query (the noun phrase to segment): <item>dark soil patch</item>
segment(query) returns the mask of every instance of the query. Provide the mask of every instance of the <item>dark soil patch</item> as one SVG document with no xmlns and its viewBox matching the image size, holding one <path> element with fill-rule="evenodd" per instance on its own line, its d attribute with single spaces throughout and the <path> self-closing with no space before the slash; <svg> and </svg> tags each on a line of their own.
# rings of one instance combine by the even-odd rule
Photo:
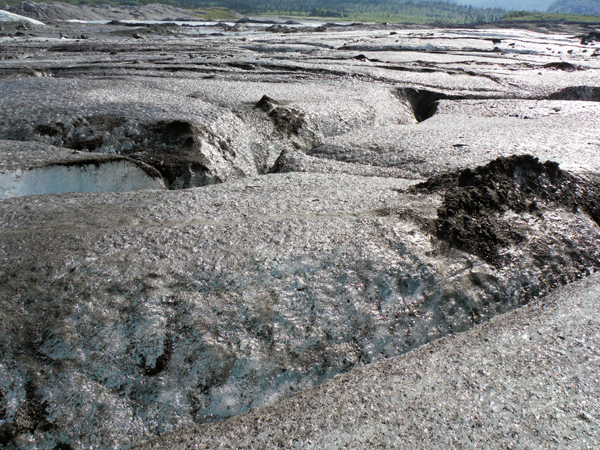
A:
<svg viewBox="0 0 600 450">
<path fill-rule="evenodd" d="M 102 146 L 116 144 L 117 148 L 113 151 L 150 166 L 157 170 L 171 189 L 177 189 L 217 183 L 224 181 L 214 176 L 208 168 L 212 162 L 205 155 L 202 150 L 203 141 L 213 145 L 221 151 L 227 160 L 235 158 L 236 154 L 229 142 L 220 138 L 207 128 L 186 120 L 163 120 L 147 123 L 139 123 L 119 116 L 100 115 L 78 118 L 73 120 L 43 123 L 38 125 L 35 130 L 38 135 L 49 140 L 51 144 L 86 152 L 104 152 L 108 149 Z M 84 161 L 71 164 L 85 164 Z"/>
<path fill-rule="evenodd" d="M 555 62 L 546 64 L 542 67 L 545 68 L 555 70 L 560 70 L 569 72 L 579 70 L 581 70 L 581 68 L 572 64 L 567 62 L 562 61 L 560 62 Z"/>
<path fill-rule="evenodd" d="M 503 247 L 523 241 L 524 237 L 517 231 L 510 228 L 500 217 L 505 212 L 511 210 L 517 213 L 526 212 L 534 213 L 544 206 L 562 207 L 575 212 L 581 210 L 590 216 L 600 226 L 600 183 L 584 181 L 560 169 L 557 163 L 549 161 L 542 163 L 535 157 L 527 155 L 497 158 L 485 166 L 434 176 L 410 189 L 414 193 L 431 193 L 438 192 L 443 195 L 443 204 L 438 210 L 438 217 L 435 221 L 435 232 L 438 238 L 461 250 L 477 255 L 488 263 L 497 267 L 503 264 L 497 250 Z"/>
<path fill-rule="evenodd" d="M 568 87 L 556 92 L 549 95 L 547 99 L 556 100 L 567 100 L 588 101 L 592 101 L 596 102 L 600 101 L 600 87 L 590 86 L 571 86 L 573 87 Z"/>
<path fill-rule="evenodd" d="M 256 103 L 255 108 L 259 109 L 267 114 L 280 132 L 290 134 L 297 134 L 304 124 L 304 113 L 297 110 L 280 106 L 278 102 L 265 95 Z"/>
<path fill-rule="evenodd" d="M 25 384 L 26 399 L 17 410 L 12 420 L 5 421 L 0 427 L 0 443 L 2 446 L 10 444 L 14 438 L 23 433 L 32 433 L 36 430 L 47 431 L 51 429 L 53 425 L 47 419 L 46 405 L 41 403 L 36 391 L 35 383 L 30 381 Z"/>
</svg>

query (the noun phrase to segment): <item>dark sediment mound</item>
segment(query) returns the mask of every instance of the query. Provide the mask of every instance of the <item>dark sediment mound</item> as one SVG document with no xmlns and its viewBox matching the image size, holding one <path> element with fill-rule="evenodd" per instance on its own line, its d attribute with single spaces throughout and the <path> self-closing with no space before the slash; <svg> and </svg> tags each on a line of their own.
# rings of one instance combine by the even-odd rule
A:
<svg viewBox="0 0 600 450">
<path fill-rule="evenodd" d="M 163 120 L 147 123 L 138 123 L 119 116 L 99 115 L 78 118 L 68 123 L 62 121 L 44 123 L 36 126 L 36 133 L 43 138 L 63 147 L 89 152 L 100 152 L 113 151 L 154 167 L 159 171 L 169 188 L 176 189 L 207 185 L 223 181 L 230 176 L 236 178 L 244 175 L 226 162 L 235 157 L 235 153 L 228 142 L 218 137 L 206 127 L 186 120 Z M 217 163 L 207 156 L 214 154 L 213 149 L 224 155 L 225 160 Z"/>
<path fill-rule="evenodd" d="M 132 157 L 140 160 L 156 168 L 162 175 L 171 188 L 185 188 L 211 184 L 221 181 L 211 173 L 208 167 L 210 163 L 202 152 L 201 136 L 205 130 L 189 122 L 180 120 L 160 121 L 144 126 L 141 133 L 137 138 L 135 149 Z"/>
<path fill-rule="evenodd" d="M 582 68 L 567 62 L 562 61 L 560 62 L 554 62 L 546 64 L 542 67 L 554 70 L 560 70 L 569 72 L 579 70 Z"/>
<path fill-rule="evenodd" d="M 278 23 L 272 20 L 262 20 L 252 19 L 248 17 L 244 17 L 242 18 L 237 20 L 236 23 L 245 24 L 275 24 Z"/>
<path fill-rule="evenodd" d="M 275 24 L 265 29 L 265 31 L 276 33 L 293 33 L 301 31 L 297 28 L 296 28 L 285 26 L 279 24 Z"/>
<path fill-rule="evenodd" d="M 255 107 L 266 113 L 280 131 L 289 134 L 297 134 L 304 124 L 304 113 L 297 110 L 280 106 L 278 102 L 265 95 L 256 103 Z"/>
<path fill-rule="evenodd" d="M 590 86 L 571 86 L 573 87 L 568 87 L 556 92 L 549 95 L 547 99 L 556 100 L 569 100 L 592 101 L 600 101 L 600 87 Z"/>
<path fill-rule="evenodd" d="M 581 40 L 581 44 L 583 45 L 587 45 L 590 43 L 596 42 L 600 41 L 600 31 L 593 31 L 585 35 L 579 36 L 578 36 Z"/>
<path fill-rule="evenodd" d="M 508 211 L 519 213 L 527 212 L 535 214 L 548 207 L 562 207 L 575 213 L 581 211 L 589 215 L 600 226 L 600 184 L 591 180 L 582 180 L 560 169 L 557 163 L 549 161 L 542 163 L 535 157 L 526 155 L 497 158 L 485 166 L 435 176 L 412 188 L 412 192 L 440 192 L 443 196 L 443 204 L 438 210 L 438 217 L 435 221 L 435 231 L 438 238 L 461 250 L 477 255 L 490 264 L 500 266 L 503 262 L 498 252 L 501 247 L 522 242 L 525 238 L 519 230 L 511 229 L 507 222 L 501 220 L 502 214 Z"/>
<path fill-rule="evenodd" d="M 38 125 L 34 131 L 41 136 L 51 137 L 60 139 L 61 146 L 80 151 L 94 151 L 98 149 L 103 145 L 106 138 L 106 133 L 123 126 L 128 120 L 123 117 L 103 115 L 81 118 L 76 118 L 69 123 L 66 123 L 62 121 L 42 123 Z"/>
</svg>

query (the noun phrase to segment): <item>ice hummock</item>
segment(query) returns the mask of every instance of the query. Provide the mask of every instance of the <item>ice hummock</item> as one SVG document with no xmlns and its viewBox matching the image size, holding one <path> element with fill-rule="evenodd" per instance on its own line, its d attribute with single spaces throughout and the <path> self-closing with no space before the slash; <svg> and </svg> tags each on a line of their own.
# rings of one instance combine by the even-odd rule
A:
<svg viewBox="0 0 600 450">
<path fill-rule="evenodd" d="M 27 17 L 5 11 L 0 9 L 0 22 L 23 22 L 31 24 L 40 26 L 44 26 L 45 24 L 37 20 Z"/>
<path fill-rule="evenodd" d="M 244 179 L 207 187 L 175 191 L 146 191 L 18 198 L 0 204 L 2 231 L 0 301 L 0 347 L 5 365 L 22 378 L 5 398 L 21 399 L 14 410 L 39 412 L 35 436 L 24 429 L 14 438 L 17 443 L 30 438 L 39 444 L 64 442 L 75 448 L 118 448 L 172 431 L 233 416 L 274 402 L 353 368 L 407 352 L 443 336 L 468 329 L 594 270 L 599 258 L 600 227 L 582 210 L 575 212 L 550 203 L 537 211 L 507 212 L 498 219 L 524 233 L 519 245 L 500 248 L 503 265 L 497 269 L 476 256 L 449 247 L 433 238 L 426 226 L 442 204 L 439 195 L 414 195 L 404 190 L 415 181 L 334 174 L 286 173 Z M 24 399 L 19 387 L 29 382 Z M 577 259 L 563 258 L 576 249 Z M 55 426 L 45 431 L 44 420 Z"/>
</svg>

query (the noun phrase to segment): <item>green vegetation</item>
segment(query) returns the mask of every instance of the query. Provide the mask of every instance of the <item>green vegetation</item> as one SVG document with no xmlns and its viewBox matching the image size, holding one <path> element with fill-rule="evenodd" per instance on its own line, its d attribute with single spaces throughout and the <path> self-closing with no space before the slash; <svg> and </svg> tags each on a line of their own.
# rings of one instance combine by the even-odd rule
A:
<svg viewBox="0 0 600 450">
<path fill-rule="evenodd" d="M 548 12 L 555 13 L 565 13 L 581 15 L 589 15 L 600 16 L 600 2 L 597 0 L 557 0 L 548 7 Z"/>
<path fill-rule="evenodd" d="M 521 21 L 525 22 L 540 21 L 554 21 L 577 22 L 600 23 L 600 17 L 591 15 L 583 15 L 555 13 L 545 13 L 525 11 L 513 11 L 506 14 L 503 18 L 504 21 Z"/>
<path fill-rule="evenodd" d="M 304 17 L 316 17 L 333 18 L 337 20 L 362 21 L 428 23 L 436 22 L 457 23 L 485 22 L 500 20 L 506 12 L 500 8 L 487 8 L 483 9 L 470 6 L 466 6 L 443 0 L 365 0 L 361 1 L 353 0 L 180 0 L 183 4 L 200 9 L 207 6 L 221 6 L 248 15 L 290 15 Z"/>
<path fill-rule="evenodd" d="M 495 7 L 500 7 L 509 10 L 543 11 L 547 11 L 548 7 L 556 0 L 455 0 L 459 3 L 471 5 L 475 7 L 490 7 L 491 4 Z"/>
<path fill-rule="evenodd" d="M 66 3 L 83 4 L 139 5 L 157 2 L 174 6 L 184 7 L 193 10 L 207 19 L 216 20 L 236 20 L 233 10 L 246 15 L 284 15 L 330 19 L 343 21 L 410 23 L 458 23 L 489 22 L 501 20 L 510 21 L 547 21 L 600 22 L 600 17 L 596 16 L 567 13 L 559 10 L 569 7 L 587 11 L 594 7 L 600 10 L 596 0 L 558 0 L 553 3 L 554 13 L 546 13 L 526 11 L 516 11 L 508 12 L 501 8 L 479 8 L 467 5 L 462 5 L 446 0 L 263 0 L 129 0 L 125 1 L 113 0 L 59 0 Z M 23 0 L 0 0 L 0 6 L 7 6 L 19 3 Z M 39 2 L 49 2 L 53 0 L 35 0 Z"/>
<path fill-rule="evenodd" d="M 195 12 L 204 18 L 208 20 L 237 20 L 237 18 L 233 12 L 227 8 L 223 7 L 205 7 L 201 9 L 195 10 Z"/>
<path fill-rule="evenodd" d="M 188 8 L 209 19 L 218 20 L 235 20 L 232 10 L 247 15 L 287 15 L 305 17 L 330 18 L 341 21 L 412 23 L 460 23 L 487 22 L 500 20 L 507 12 L 500 8 L 478 8 L 471 6 L 461 5 L 445 0 L 247 0 L 129 0 L 125 1 L 113 0 L 58 0 L 66 3 L 81 4 L 141 5 L 151 3 L 159 3 Z M 24 0 L 0 0 L 0 5 L 8 6 L 19 3 Z M 54 0 L 33 0 L 39 2 L 50 2 Z"/>
</svg>

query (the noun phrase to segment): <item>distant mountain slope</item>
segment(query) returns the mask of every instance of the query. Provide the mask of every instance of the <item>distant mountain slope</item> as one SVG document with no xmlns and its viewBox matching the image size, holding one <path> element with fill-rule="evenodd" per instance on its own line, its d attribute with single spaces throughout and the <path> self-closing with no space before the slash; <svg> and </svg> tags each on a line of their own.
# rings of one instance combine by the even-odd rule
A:
<svg viewBox="0 0 600 450">
<path fill-rule="evenodd" d="M 548 7 L 548 12 L 557 13 L 584 14 L 600 16 L 600 0 L 557 0 Z"/>
<path fill-rule="evenodd" d="M 74 19 L 83 20 L 110 20 L 114 19 L 123 20 L 174 20 L 178 19 L 191 20 L 199 18 L 189 10 L 162 4 L 130 5 L 87 5 L 81 4 L 77 5 L 59 2 L 51 3 L 37 3 L 30 1 L 25 2 L 5 8 L 11 13 L 40 20 L 70 20 Z"/>
<path fill-rule="evenodd" d="M 546 11 L 548 7 L 552 4 L 553 0 L 457 0 L 457 3 L 461 4 L 470 5 L 477 7 L 488 8 L 500 7 L 509 10 Z M 587 1 L 591 3 L 591 0 Z"/>
<path fill-rule="evenodd" d="M 245 15 L 296 15 L 318 17 L 328 17 L 356 21 L 426 23 L 442 22 L 455 23 L 487 22 L 500 20 L 505 14 L 505 10 L 501 8 L 488 8 L 482 9 L 459 4 L 453 0 L 179 0 L 187 2 L 197 8 L 201 8 L 218 5 Z"/>
</svg>

